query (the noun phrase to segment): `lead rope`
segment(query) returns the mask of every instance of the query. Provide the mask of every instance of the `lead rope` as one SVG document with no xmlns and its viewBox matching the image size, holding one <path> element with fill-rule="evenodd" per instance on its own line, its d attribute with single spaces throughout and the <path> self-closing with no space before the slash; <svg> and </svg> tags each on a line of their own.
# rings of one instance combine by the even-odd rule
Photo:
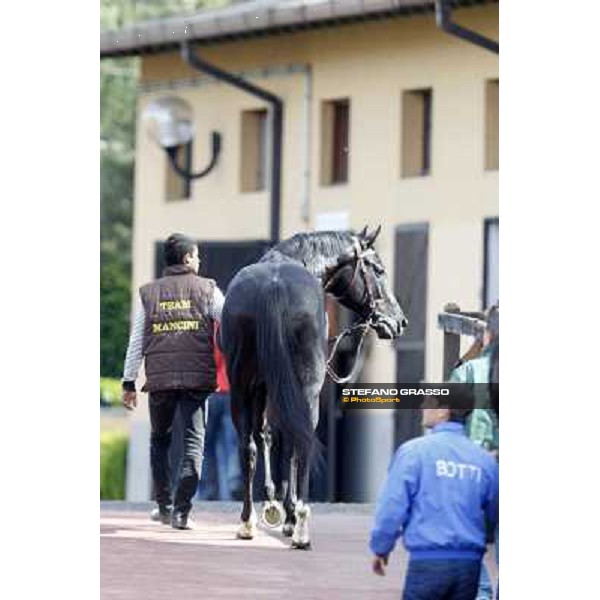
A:
<svg viewBox="0 0 600 600">
<path fill-rule="evenodd" d="M 360 363 L 358 359 L 367 333 L 371 324 L 367 322 L 346 329 L 335 338 L 335 342 L 326 364 L 326 368 L 328 373 L 334 382 L 339 383 L 346 383 L 351 380 L 354 376 Z M 362 329 L 361 338 L 357 347 L 354 361 L 354 365 L 349 375 L 343 378 L 337 375 L 331 366 L 331 363 L 335 355 L 338 346 L 340 342 L 345 336 L 350 335 L 355 329 Z"/>
</svg>

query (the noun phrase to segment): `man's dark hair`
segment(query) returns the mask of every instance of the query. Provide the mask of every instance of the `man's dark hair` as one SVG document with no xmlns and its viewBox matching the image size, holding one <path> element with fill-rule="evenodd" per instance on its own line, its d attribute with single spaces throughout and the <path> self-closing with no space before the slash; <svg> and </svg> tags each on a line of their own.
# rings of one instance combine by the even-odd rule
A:
<svg viewBox="0 0 600 600">
<path fill-rule="evenodd" d="M 166 266 L 181 265 L 186 254 L 191 254 L 197 245 L 195 241 L 186 235 L 178 233 L 174 233 L 168 237 L 164 245 L 164 255 Z"/>
<path fill-rule="evenodd" d="M 449 407 L 449 421 L 452 421 L 464 424 L 471 413 L 473 409 L 455 408 Z"/>
<path fill-rule="evenodd" d="M 474 408 L 474 395 L 470 385 L 452 383 L 451 386 L 451 392 L 449 396 L 437 396 L 431 395 L 426 397 L 423 404 L 423 408 L 448 408 L 449 412 L 449 421 L 458 422 L 464 424 Z"/>
</svg>

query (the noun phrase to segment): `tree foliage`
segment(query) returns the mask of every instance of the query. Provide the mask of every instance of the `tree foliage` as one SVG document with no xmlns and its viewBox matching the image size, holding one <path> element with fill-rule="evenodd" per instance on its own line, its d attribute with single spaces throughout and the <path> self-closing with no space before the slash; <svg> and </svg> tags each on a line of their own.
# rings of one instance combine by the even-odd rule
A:
<svg viewBox="0 0 600 600">
<path fill-rule="evenodd" d="M 123 363 L 128 337 L 130 294 L 130 283 L 128 275 L 117 261 L 108 260 L 101 267 L 101 288 L 100 292 L 101 314 L 101 376 L 120 376 L 122 371 Z"/>
<path fill-rule="evenodd" d="M 101 84 L 100 163 L 101 199 L 100 248 L 101 252 L 100 301 L 101 306 L 100 325 L 101 350 L 100 355 L 100 376 L 120 377 L 127 342 L 130 306 L 131 242 L 132 230 L 134 155 L 137 61 L 133 59 L 118 60 L 102 61 L 100 70 Z"/>
<path fill-rule="evenodd" d="M 101 114 L 100 131 L 101 209 L 101 270 L 100 287 L 101 309 L 101 377 L 120 377 L 128 338 L 131 291 L 131 249 L 133 202 L 134 154 L 136 115 L 137 83 L 140 60 L 136 58 L 102 59 L 100 69 L 100 96 Z M 118 29 L 136 22 L 196 11 L 205 8 L 214 8 L 229 4 L 229 0 L 101 0 L 101 29 Z"/>
<path fill-rule="evenodd" d="M 124 27 L 132 23 L 183 14 L 193 13 L 203 9 L 216 8 L 231 4 L 233 0 L 101 0 L 101 29 L 116 29 Z"/>
</svg>

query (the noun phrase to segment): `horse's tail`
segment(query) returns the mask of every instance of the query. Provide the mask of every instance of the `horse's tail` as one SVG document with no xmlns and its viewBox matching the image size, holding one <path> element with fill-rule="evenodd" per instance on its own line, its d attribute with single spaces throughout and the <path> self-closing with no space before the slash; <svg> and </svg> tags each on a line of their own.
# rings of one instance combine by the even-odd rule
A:
<svg viewBox="0 0 600 600">
<path fill-rule="evenodd" d="M 292 357 L 291 342 L 294 334 L 286 317 L 288 312 L 289 300 L 284 284 L 280 281 L 274 281 L 260 305 L 257 332 L 257 360 L 267 385 L 267 412 L 272 425 L 292 443 L 299 456 L 304 456 L 310 461 L 316 449 L 316 437 L 313 429 L 309 403 L 303 393 L 301 384 L 297 377 Z"/>
</svg>

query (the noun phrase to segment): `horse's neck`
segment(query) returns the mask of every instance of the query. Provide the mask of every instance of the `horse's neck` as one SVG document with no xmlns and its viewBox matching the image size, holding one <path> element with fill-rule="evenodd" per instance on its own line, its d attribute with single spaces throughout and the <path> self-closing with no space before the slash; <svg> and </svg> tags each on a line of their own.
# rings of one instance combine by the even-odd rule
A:
<svg viewBox="0 0 600 600">
<path fill-rule="evenodd" d="M 308 265 L 303 263 L 306 268 L 316 277 L 320 280 L 323 285 L 325 282 L 325 277 L 328 271 L 336 265 L 338 261 L 338 257 L 337 255 L 333 257 L 327 257 L 321 256 L 315 261 Z"/>
<path fill-rule="evenodd" d="M 337 264 L 339 257 L 343 253 L 345 249 L 340 248 L 340 251 L 335 253 L 315 252 L 314 248 L 308 245 L 292 253 L 289 248 L 281 249 L 277 247 L 273 248 L 263 257 L 262 261 L 275 262 L 292 262 L 301 264 L 324 284 L 325 277 L 329 270 Z M 349 239 L 348 243 L 349 247 L 353 243 Z"/>
<path fill-rule="evenodd" d="M 266 253 L 261 259 L 260 262 L 280 263 L 280 262 L 291 263 L 296 263 L 303 264 L 301 260 L 295 257 L 290 256 L 280 251 L 275 248 L 273 248 Z"/>
<path fill-rule="evenodd" d="M 290 263 L 299 264 L 303 266 L 313 275 L 323 283 L 323 280 L 329 264 L 324 261 L 306 261 L 300 256 L 292 256 L 284 253 L 276 249 L 271 249 L 261 260 L 261 262 L 280 263 Z M 335 260 L 330 263 L 335 265 Z"/>
</svg>

